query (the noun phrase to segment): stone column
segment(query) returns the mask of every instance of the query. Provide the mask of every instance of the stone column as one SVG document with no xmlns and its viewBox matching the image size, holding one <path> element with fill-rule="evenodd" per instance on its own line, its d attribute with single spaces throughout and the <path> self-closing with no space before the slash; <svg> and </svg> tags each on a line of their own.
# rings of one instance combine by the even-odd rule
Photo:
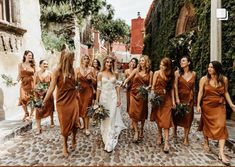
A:
<svg viewBox="0 0 235 167">
<path fill-rule="evenodd" d="M 221 0 L 211 0 L 211 28 L 210 37 L 211 35 L 210 44 L 210 61 L 215 61 L 213 60 L 220 61 L 221 63 L 222 43 L 221 45 L 222 37 L 222 33 L 221 22 L 216 16 L 216 10 L 217 8 L 221 8 Z"/>
</svg>

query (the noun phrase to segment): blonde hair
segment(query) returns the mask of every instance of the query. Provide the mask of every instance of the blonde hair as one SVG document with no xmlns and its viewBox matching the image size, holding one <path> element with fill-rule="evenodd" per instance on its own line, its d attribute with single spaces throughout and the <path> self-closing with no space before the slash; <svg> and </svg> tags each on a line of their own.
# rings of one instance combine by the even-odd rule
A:
<svg viewBox="0 0 235 167">
<path fill-rule="evenodd" d="M 113 57 L 108 56 L 104 58 L 103 63 L 102 69 L 101 72 L 106 70 L 106 69 L 105 65 L 107 60 L 110 59 L 112 64 L 112 66 L 110 71 L 113 75 L 115 71 L 114 63 L 115 61 Z"/>
<path fill-rule="evenodd" d="M 86 54 L 81 57 L 80 65 L 83 65 L 83 60 L 86 56 L 89 60 L 89 66 L 91 62 L 91 61 L 90 57 Z"/>
<path fill-rule="evenodd" d="M 150 71 L 151 67 L 151 62 L 148 56 L 146 55 L 142 55 L 139 60 L 139 63 L 140 63 L 140 59 L 142 59 L 142 57 L 145 61 L 146 71 L 144 72 L 148 73 Z M 139 72 L 140 71 L 143 70 L 140 65 L 140 64 L 138 64 L 137 68 Z"/>
<path fill-rule="evenodd" d="M 74 52 L 63 51 L 61 54 L 61 56 L 58 68 L 59 68 L 60 72 L 61 72 L 65 82 L 65 78 L 68 77 L 73 76 L 71 77 L 75 76 L 74 68 L 73 67 L 73 63 L 75 55 Z"/>
</svg>

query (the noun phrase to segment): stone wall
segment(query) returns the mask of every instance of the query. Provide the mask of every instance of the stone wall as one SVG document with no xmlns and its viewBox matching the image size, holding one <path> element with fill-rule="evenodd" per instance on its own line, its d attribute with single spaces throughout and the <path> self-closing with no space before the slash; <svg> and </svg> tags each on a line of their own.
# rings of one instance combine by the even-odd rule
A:
<svg viewBox="0 0 235 167">
<path fill-rule="evenodd" d="M 11 76 L 15 81 L 18 74 L 18 63 L 22 62 L 22 57 L 25 50 L 31 50 L 34 54 L 37 63 L 44 54 L 44 48 L 42 44 L 41 37 L 40 15 L 40 11 L 39 0 L 12 0 L 12 22 L 11 23 L 1 20 L 0 21 L 0 74 L 6 74 Z M 21 111 L 21 107 L 18 107 L 19 89 L 19 84 L 13 87 L 6 87 L 3 83 L 0 77 L 0 113 L 4 110 L 5 114 L 0 114 L 0 115 L 4 115 L 7 120 L 15 119 L 19 119 L 23 116 L 23 112 Z"/>
</svg>

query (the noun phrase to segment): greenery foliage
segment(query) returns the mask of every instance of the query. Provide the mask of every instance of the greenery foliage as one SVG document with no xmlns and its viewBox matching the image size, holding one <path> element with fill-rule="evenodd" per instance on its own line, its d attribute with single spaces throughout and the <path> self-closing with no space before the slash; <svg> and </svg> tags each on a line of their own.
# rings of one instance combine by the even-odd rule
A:
<svg viewBox="0 0 235 167">
<path fill-rule="evenodd" d="M 144 42 L 144 47 L 143 54 L 147 54 L 152 61 L 153 67 L 152 65 L 153 70 L 157 70 L 159 67 L 160 61 L 163 57 L 167 56 L 173 59 L 177 62 L 183 54 L 188 54 L 192 58 L 194 69 L 197 73 L 197 84 L 198 86 L 198 81 L 202 76 L 206 74 L 208 65 L 210 61 L 210 16 L 211 0 L 172 0 L 166 1 L 161 0 L 157 1 L 154 1 L 154 8 L 150 16 L 150 21 L 146 27 L 146 34 Z M 230 81 L 229 84 L 229 91 L 234 101 L 235 98 L 235 70 L 233 65 L 235 57 L 235 31 L 234 33 L 235 25 L 234 23 L 235 19 L 235 2 L 228 0 L 222 0 L 222 6 L 229 11 L 229 20 L 222 22 L 223 33 L 222 36 L 222 63 L 226 74 Z M 196 26 L 189 31 L 187 31 L 179 36 L 176 37 L 176 27 L 180 12 L 181 8 L 187 3 L 191 3 L 194 7 L 195 11 L 195 20 Z"/>
</svg>

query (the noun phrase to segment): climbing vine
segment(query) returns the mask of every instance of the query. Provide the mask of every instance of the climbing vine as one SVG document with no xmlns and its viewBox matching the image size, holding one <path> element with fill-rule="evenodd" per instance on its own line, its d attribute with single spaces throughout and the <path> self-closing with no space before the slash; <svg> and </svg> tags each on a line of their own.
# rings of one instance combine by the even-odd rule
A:
<svg viewBox="0 0 235 167">
<path fill-rule="evenodd" d="M 152 70 L 158 70 L 160 61 L 163 57 L 167 56 L 173 59 L 177 62 L 182 55 L 187 54 L 191 57 L 193 61 L 194 69 L 197 73 L 197 85 L 198 87 L 198 82 L 201 77 L 206 74 L 208 65 L 210 61 L 210 16 L 211 0 L 170 0 L 166 1 L 162 0 L 157 0 L 159 1 L 154 1 L 154 7 L 150 16 L 149 21 L 146 26 L 146 34 L 144 42 L 144 47 L 143 54 L 148 54 L 152 62 Z M 222 36 L 222 62 L 226 75 L 229 79 L 229 91 L 234 101 L 235 98 L 235 69 L 233 65 L 235 57 L 235 10 L 235 2 L 230 0 L 222 0 L 222 6 L 229 11 L 229 20 L 222 22 L 223 31 Z M 193 30 L 187 31 L 179 36 L 175 36 L 176 32 L 176 27 L 181 8 L 187 3 L 191 3 L 194 7 L 195 11 L 196 25 Z"/>
</svg>

